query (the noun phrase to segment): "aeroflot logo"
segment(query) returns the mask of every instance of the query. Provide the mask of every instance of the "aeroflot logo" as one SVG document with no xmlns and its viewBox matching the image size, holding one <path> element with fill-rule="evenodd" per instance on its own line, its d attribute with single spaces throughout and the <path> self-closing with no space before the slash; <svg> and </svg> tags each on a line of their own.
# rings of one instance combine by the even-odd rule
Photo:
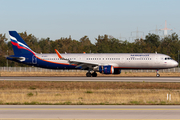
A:
<svg viewBox="0 0 180 120">
<path fill-rule="evenodd" d="M 137 55 L 131 54 L 131 56 L 149 56 L 149 54 Z"/>
<path fill-rule="evenodd" d="M 12 41 L 17 43 L 22 47 L 24 47 L 30 50 L 31 50 L 29 47 L 18 41 L 17 40 L 16 38 L 10 35 L 10 37 Z"/>
</svg>

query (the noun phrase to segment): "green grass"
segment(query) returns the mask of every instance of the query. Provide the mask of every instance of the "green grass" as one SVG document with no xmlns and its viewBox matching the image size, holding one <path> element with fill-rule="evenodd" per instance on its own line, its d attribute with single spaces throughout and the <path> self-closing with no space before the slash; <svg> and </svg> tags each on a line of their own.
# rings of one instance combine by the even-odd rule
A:
<svg viewBox="0 0 180 120">
<path fill-rule="evenodd" d="M 29 97 L 33 96 L 33 93 L 31 92 L 26 95 Z"/>
<path fill-rule="evenodd" d="M 31 87 L 28 89 L 34 90 L 37 88 L 35 87 Z"/>
<path fill-rule="evenodd" d="M 93 93 L 93 92 L 88 90 L 88 91 L 85 92 L 87 93 Z"/>
<path fill-rule="evenodd" d="M 130 101 L 130 104 L 134 105 L 138 105 L 142 103 L 139 101 Z"/>
</svg>

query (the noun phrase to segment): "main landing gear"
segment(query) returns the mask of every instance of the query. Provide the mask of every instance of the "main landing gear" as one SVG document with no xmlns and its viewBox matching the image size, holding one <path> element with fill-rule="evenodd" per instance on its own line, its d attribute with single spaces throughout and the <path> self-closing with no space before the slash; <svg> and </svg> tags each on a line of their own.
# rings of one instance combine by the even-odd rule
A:
<svg viewBox="0 0 180 120">
<path fill-rule="evenodd" d="M 157 72 L 156 77 L 160 77 L 160 75 L 158 69 L 156 70 L 156 74 Z"/>
<path fill-rule="evenodd" d="M 93 77 L 97 77 L 97 73 L 94 71 L 92 74 L 89 70 L 86 74 L 86 77 L 91 77 L 92 76 Z"/>
<path fill-rule="evenodd" d="M 92 77 L 97 77 L 97 73 L 95 72 L 93 72 L 92 75 Z"/>
<path fill-rule="evenodd" d="M 91 77 L 91 74 L 89 70 L 86 74 L 86 77 Z"/>
</svg>

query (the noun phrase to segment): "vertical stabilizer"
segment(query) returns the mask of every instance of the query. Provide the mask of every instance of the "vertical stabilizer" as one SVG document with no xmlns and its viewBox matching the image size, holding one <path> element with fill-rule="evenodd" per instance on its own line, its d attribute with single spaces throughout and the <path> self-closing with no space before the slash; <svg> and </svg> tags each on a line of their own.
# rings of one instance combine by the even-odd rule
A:
<svg viewBox="0 0 180 120">
<path fill-rule="evenodd" d="M 35 52 L 31 50 L 27 44 L 25 42 L 16 31 L 9 31 L 9 33 L 11 41 L 13 47 L 14 55 L 22 55 L 27 54 L 25 55 L 29 54 L 32 55 L 30 54 L 34 55 L 35 53 Z"/>
</svg>

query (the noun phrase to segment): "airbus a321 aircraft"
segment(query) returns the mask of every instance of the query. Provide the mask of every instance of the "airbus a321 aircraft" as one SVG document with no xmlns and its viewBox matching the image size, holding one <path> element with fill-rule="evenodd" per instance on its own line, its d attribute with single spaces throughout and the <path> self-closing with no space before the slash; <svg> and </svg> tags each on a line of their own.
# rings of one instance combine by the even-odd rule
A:
<svg viewBox="0 0 180 120">
<path fill-rule="evenodd" d="M 95 72 L 99 72 L 103 74 L 120 74 L 122 69 L 154 69 L 157 71 L 157 75 L 155 76 L 159 77 L 158 70 L 160 69 L 164 69 L 176 67 L 179 64 L 169 56 L 164 54 L 150 53 L 87 53 L 71 53 L 61 54 L 55 49 L 56 53 L 48 54 L 40 54 L 36 53 L 32 50 L 29 47 L 20 36 L 16 31 L 9 31 L 11 42 L 13 47 L 14 55 L 11 55 L 6 58 L 10 60 L 29 65 L 43 68 L 56 69 L 76 69 L 87 70 L 86 76 L 89 77 L 97 77 L 97 73 Z"/>
</svg>

